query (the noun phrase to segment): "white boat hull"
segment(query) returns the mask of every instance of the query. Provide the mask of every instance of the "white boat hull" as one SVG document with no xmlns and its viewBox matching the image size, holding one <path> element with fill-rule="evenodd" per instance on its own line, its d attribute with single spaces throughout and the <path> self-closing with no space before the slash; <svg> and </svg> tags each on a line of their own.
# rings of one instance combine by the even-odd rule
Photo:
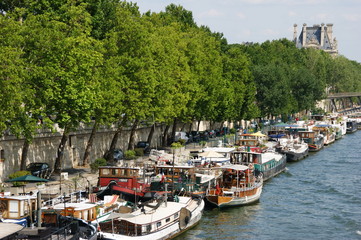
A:
<svg viewBox="0 0 361 240">
<path fill-rule="evenodd" d="M 170 225 L 165 228 L 158 231 L 153 232 L 149 234 L 141 236 L 129 236 L 118 234 L 109 233 L 103 232 L 99 232 L 98 236 L 100 239 L 115 240 L 119 239 L 125 240 L 129 239 L 136 240 L 140 239 L 145 240 L 145 239 L 154 240 L 160 240 L 172 238 L 182 233 L 195 226 L 200 220 L 202 216 L 205 204 L 203 200 L 201 200 L 201 202 L 198 207 L 194 209 L 191 213 L 191 217 L 188 222 L 187 225 L 182 228 L 180 227 L 180 223 L 179 221 L 175 222 L 171 225 Z"/>
</svg>

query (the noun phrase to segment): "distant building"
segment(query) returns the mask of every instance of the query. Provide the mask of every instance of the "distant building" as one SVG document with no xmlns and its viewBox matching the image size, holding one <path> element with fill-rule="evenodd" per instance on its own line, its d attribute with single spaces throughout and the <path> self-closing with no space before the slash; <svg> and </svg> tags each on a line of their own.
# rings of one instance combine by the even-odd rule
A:
<svg viewBox="0 0 361 240">
<path fill-rule="evenodd" d="M 298 48 L 311 48 L 320 49 L 333 55 L 338 55 L 337 41 L 336 38 L 333 38 L 333 29 L 332 31 L 333 24 L 326 24 L 326 25 L 322 23 L 321 25 L 313 25 L 312 27 L 308 27 L 304 23 L 301 32 L 297 39 L 297 24 L 294 24 L 294 31 L 293 40 Z"/>
</svg>

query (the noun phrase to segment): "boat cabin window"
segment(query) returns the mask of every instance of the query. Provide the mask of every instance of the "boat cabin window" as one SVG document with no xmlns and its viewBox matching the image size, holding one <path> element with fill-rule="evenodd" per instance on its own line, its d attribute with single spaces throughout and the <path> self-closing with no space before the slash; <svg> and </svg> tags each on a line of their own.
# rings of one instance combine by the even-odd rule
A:
<svg viewBox="0 0 361 240">
<path fill-rule="evenodd" d="M 174 219 L 178 218 L 179 214 L 177 213 L 174 214 Z"/>
<path fill-rule="evenodd" d="M 170 218 L 167 218 L 166 221 L 166 223 L 170 222 Z"/>
<path fill-rule="evenodd" d="M 110 170 L 108 169 L 101 169 L 101 175 L 110 175 Z"/>
<path fill-rule="evenodd" d="M 157 222 L 156 224 L 157 228 L 161 226 L 162 225 L 161 222 Z"/>
</svg>

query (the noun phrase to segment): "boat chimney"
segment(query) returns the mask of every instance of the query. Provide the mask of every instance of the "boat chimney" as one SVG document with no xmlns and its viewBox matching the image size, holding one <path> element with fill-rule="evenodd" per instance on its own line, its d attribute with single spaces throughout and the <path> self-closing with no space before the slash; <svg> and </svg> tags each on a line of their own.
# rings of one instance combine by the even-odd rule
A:
<svg viewBox="0 0 361 240">
<path fill-rule="evenodd" d="M 41 207 L 41 194 L 40 189 L 37 193 L 37 227 L 41 227 L 41 214 L 42 216 Z"/>
</svg>

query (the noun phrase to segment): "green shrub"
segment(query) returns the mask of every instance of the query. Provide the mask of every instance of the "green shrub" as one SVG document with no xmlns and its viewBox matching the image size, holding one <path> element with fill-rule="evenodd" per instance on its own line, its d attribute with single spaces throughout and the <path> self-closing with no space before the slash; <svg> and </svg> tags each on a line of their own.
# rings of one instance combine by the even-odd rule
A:
<svg viewBox="0 0 361 240">
<path fill-rule="evenodd" d="M 135 159 L 136 156 L 136 152 L 133 150 L 128 150 L 126 151 L 125 151 L 124 155 L 126 160 L 130 160 Z"/>
<path fill-rule="evenodd" d="M 9 179 L 13 179 L 19 177 L 27 175 L 31 175 L 31 172 L 27 171 L 18 171 L 14 173 L 9 175 L 8 177 Z M 21 186 L 27 183 L 21 182 L 13 182 L 13 184 L 12 182 L 13 186 Z"/>
<path fill-rule="evenodd" d="M 177 148 L 181 148 L 183 145 L 179 142 L 174 142 L 171 144 L 171 148 L 176 149 Z"/>
<path fill-rule="evenodd" d="M 185 139 L 179 139 L 178 141 L 181 145 L 185 145 L 186 141 Z"/>
<path fill-rule="evenodd" d="M 135 148 L 134 151 L 135 151 L 135 155 L 138 156 L 144 156 L 144 149 L 142 148 Z"/>
<path fill-rule="evenodd" d="M 207 143 L 206 141 L 200 141 L 199 144 L 203 147 L 205 147 Z"/>
<path fill-rule="evenodd" d="M 230 131 L 231 134 L 235 134 L 237 132 L 235 128 L 231 128 Z"/>
<path fill-rule="evenodd" d="M 99 166 L 106 166 L 107 164 L 107 163 L 106 159 L 102 158 L 100 158 L 96 159 L 93 163 L 90 164 L 91 171 L 92 173 L 96 173 L 98 170 Z"/>
</svg>

